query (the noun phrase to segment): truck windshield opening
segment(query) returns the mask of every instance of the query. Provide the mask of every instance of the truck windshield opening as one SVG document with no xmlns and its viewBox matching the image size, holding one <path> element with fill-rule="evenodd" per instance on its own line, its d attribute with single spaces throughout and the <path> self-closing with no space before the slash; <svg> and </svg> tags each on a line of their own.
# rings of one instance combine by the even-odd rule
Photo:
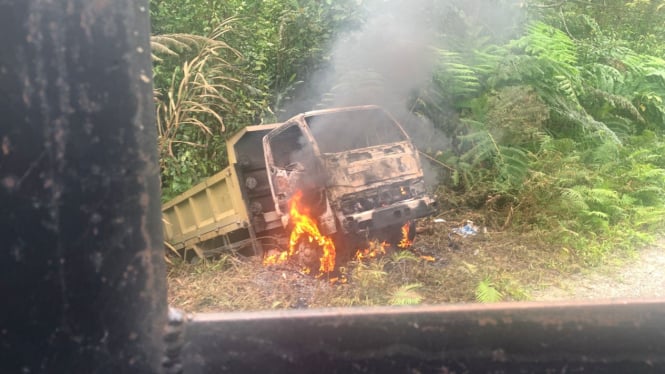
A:
<svg viewBox="0 0 665 374">
<path fill-rule="evenodd" d="M 322 153 L 337 153 L 403 141 L 407 140 L 405 134 L 390 116 L 380 109 L 365 110 L 345 111 L 316 115 L 305 118 L 308 126 Z"/>
</svg>

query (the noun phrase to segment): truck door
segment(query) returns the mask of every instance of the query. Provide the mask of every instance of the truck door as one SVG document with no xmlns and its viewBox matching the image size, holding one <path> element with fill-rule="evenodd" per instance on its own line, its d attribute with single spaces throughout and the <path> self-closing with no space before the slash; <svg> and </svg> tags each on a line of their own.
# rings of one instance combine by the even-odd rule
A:
<svg viewBox="0 0 665 374">
<path fill-rule="evenodd" d="M 267 134 L 263 139 L 263 146 L 272 195 L 275 202 L 277 214 L 284 215 L 288 213 L 288 203 L 290 199 L 299 189 L 303 194 L 311 202 L 316 200 L 323 190 L 324 179 L 319 177 L 321 173 L 320 164 L 314 150 L 314 146 L 312 142 L 297 122 L 289 122 Z"/>
</svg>

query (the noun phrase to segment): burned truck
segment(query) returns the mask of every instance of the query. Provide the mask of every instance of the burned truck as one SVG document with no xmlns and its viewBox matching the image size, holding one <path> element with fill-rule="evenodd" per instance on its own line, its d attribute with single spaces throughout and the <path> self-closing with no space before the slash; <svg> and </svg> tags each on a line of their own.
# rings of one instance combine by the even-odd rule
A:
<svg viewBox="0 0 665 374">
<path fill-rule="evenodd" d="M 434 201 L 427 193 L 418 151 L 402 127 L 389 113 L 377 106 L 360 106 L 313 111 L 300 114 L 281 124 L 249 126 L 228 140 L 229 167 L 167 203 L 163 207 L 165 235 L 173 250 L 192 250 L 201 257 L 229 250 L 252 251 L 259 256 L 270 250 L 283 249 L 284 257 L 306 247 L 311 251 L 322 250 L 323 240 L 330 237 L 335 244 L 348 252 L 356 242 L 369 238 L 379 238 L 388 242 L 397 240 L 402 227 L 432 213 Z M 310 218 L 317 234 L 294 235 L 295 216 Z"/>
</svg>

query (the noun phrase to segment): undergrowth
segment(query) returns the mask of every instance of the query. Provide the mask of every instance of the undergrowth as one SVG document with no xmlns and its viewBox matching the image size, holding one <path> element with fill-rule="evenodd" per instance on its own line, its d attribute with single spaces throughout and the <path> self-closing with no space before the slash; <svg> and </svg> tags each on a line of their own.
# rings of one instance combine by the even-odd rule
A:
<svg viewBox="0 0 665 374">
<path fill-rule="evenodd" d="M 442 223 L 426 222 L 426 233 L 417 236 L 413 251 L 395 251 L 377 258 L 340 264 L 338 272 L 319 278 L 299 273 L 297 265 L 263 266 L 258 258 L 227 256 L 214 260 L 193 264 L 176 261 L 168 267 L 169 301 L 171 305 L 194 312 L 308 308 L 349 307 L 389 305 L 394 306 L 428 304 L 530 300 L 530 291 L 563 274 L 576 271 L 575 264 L 559 246 L 550 246 L 535 235 L 510 232 L 490 232 L 467 238 L 448 238 L 452 228 L 460 226 L 461 220 Z"/>
<path fill-rule="evenodd" d="M 624 47 L 596 49 L 590 54 L 569 33 L 541 22 L 534 22 L 527 27 L 523 36 L 500 47 L 483 45 L 481 40 L 453 51 L 439 51 L 442 58 L 434 84 L 420 96 L 414 111 L 430 117 L 437 100 L 454 90 L 452 97 L 460 115 L 453 148 L 441 152 L 438 160 L 454 169 L 446 174 L 442 194 L 442 206 L 471 208 L 484 211 L 483 222 L 494 229 L 541 232 L 551 245 L 564 245 L 582 265 L 597 265 L 614 249 L 631 249 L 650 242 L 662 227 L 665 214 L 665 165 L 663 133 L 665 129 L 665 60 L 636 52 Z M 612 38 L 598 31 L 588 43 L 612 44 Z"/>
</svg>

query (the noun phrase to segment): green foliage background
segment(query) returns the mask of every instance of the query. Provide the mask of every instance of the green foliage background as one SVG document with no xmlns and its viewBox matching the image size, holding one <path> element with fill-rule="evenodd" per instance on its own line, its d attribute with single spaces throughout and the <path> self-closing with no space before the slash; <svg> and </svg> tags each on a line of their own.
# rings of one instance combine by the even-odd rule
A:
<svg viewBox="0 0 665 374">
<path fill-rule="evenodd" d="M 453 169 L 442 174 L 440 189 L 443 206 L 483 209 L 488 227 L 521 230 L 539 230 L 565 248 L 570 248 L 586 263 L 596 263 L 610 248 L 629 247 L 651 240 L 653 232 L 661 228 L 665 214 L 665 102 L 665 2 L 661 0 L 608 1 L 598 0 L 577 1 L 501 0 L 491 1 L 422 1 L 429 10 L 425 26 L 431 29 L 435 64 L 430 77 L 405 99 L 411 114 L 437 128 L 450 146 L 444 149 L 429 149 L 436 158 Z M 183 67 L 216 43 L 225 42 L 193 76 L 203 79 L 185 87 L 193 101 L 204 103 L 222 118 L 221 123 L 204 110 L 192 114 L 205 126 L 173 123 L 162 140 L 162 184 L 165 201 L 227 165 L 223 141 L 245 125 L 271 122 L 283 117 L 319 71 L 330 65 L 333 41 L 349 32 L 362 28 L 371 16 L 369 0 L 226 0 L 151 0 L 152 31 L 166 49 L 152 48 L 155 55 L 154 79 L 158 103 L 169 105 L 186 73 Z M 349 71 L 348 82 L 380 85 L 391 77 Z M 329 82 L 331 93 L 346 82 Z M 209 38 L 192 42 L 191 35 Z"/>
</svg>

